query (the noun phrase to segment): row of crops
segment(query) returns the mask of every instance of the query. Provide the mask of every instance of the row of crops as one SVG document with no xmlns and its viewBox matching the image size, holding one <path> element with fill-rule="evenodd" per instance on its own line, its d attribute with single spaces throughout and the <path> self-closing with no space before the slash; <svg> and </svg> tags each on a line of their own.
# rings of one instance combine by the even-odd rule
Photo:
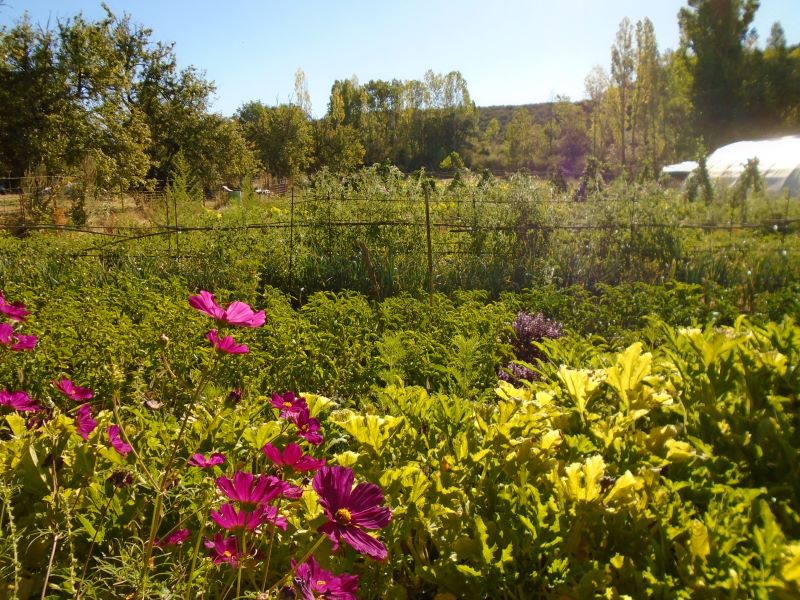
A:
<svg viewBox="0 0 800 600">
<path fill-rule="evenodd" d="M 796 598 L 800 592 L 800 479 L 798 475 L 798 289 L 790 261 L 782 278 L 698 282 L 636 278 L 569 286 L 559 281 L 515 291 L 458 289 L 419 293 L 364 294 L 354 291 L 281 290 L 269 260 L 286 246 L 257 244 L 240 229 L 181 238 L 182 259 L 161 251 L 162 238 L 101 248 L 64 232 L 0 238 L 0 598 L 496 598 Z M 792 232 L 745 231 L 731 234 L 743 266 L 766 251 L 759 238 L 777 240 L 792 257 Z M 224 224 L 284 209 L 244 205 L 194 217 Z"/>
</svg>

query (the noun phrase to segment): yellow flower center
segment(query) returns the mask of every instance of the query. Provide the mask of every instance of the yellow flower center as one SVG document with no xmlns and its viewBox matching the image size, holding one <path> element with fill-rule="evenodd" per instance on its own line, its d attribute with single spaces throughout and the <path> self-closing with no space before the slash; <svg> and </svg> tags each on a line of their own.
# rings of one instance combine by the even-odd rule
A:
<svg viewBox="0 0 800 600">
<path fill-rule="evenodd" d="M 316 582 L 316 586 L 319 587 L 325 586 L 327 582 L 324 580 L 317 580 Z"/>
<path fill-rule="evenodd" d="M 291 402 L 287 401 L 286 400 L 283 404 L 284 407 L 286 408 L 290 408 L 293 406 Z"/>
<path fill-rule="evenodd" d="M 232 553 L 228 550 L 226 550 L 223 552 L 223 556 L 226 558 L 228 558 L 232 557 Z"/>
<path fill-rule="evenodd" d="M 337 520 L 343 525 L 347 525 L 351 522 L 352 516 L 349 510 L 344 508 L 340 508 L 342 509 L 337 510 L 336 515 Z"/>
</svg>

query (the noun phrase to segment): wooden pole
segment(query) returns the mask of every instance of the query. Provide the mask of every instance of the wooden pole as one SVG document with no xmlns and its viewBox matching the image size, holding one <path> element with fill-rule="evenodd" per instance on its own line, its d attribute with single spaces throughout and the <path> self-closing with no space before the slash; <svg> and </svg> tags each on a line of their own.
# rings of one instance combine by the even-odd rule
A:
<svg viewBox="0 0 800 600">
<path fill-rule="evenodd" d="M 293 266 L 294 240 L 294 187 L 291 188 L 290 205 L 290 229 L 289 252 L 289 290 L 293 290 L 294 281 Z"/>
<path fill-rule="evenodd" d="M 433 268 L 432 238 L 430 212 L 430 187 L 426 185 L 425 190 L 425 207 L 426 227 L 427 249 L 428 288 L 429 292 L 429 300 L 430 304 L 433 304 L 434 287 Z"/>
</svg>

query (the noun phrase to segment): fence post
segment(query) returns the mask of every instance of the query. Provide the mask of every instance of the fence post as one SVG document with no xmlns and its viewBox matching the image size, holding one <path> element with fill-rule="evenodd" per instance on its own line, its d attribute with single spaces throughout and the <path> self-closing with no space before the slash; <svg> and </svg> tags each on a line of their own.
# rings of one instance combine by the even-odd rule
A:
<svg viewBox="0 0 800 600">
<path fill-rule="evenodd" d="M 427 264 L 428 276 L 429 302 L 433 304 L 434 285 L 433 270 L 432 236 L 431 230 L 430 209 L 430 185 L 425 185 L 425 209 L 426 227 L 427 249 Z"/>
<path fill-rule="evenodd" d="M 173 194 L 173 207 L 174 211 L 175 233 L 176 258 L 176 262 L 180 260 L 179 247 L 179 234 L 178 213 L 177 194 Z"/>
<path fill-rule="evenodd" d="M 293 290 L 294 284 L 293 263 L 294 241 L 294 187 L 291 188 L 290 205 L 290 228 L 289 251 L 289 291 Z"/>
<path fill-rule="evenodd" d="M 332 225 L 331 202 L 331 196 L 328 192 L 327 201 L 327 226 L 328 248 L 328 258 L 331 262 L 333 258 L 332 235 Z"/>
<path fill-rule="evenodd" d="M 171 253 L 172 245 L 171 243 L 172 237 L 169 233 L 169 229 L 171 228 L 171 223 L 169 203 L 169 195 L 167 192 L 164 197 L 165 206 L 166 214 L 166 235 L 168 243 L 168 253 L 172 254 Z"/>
</svg>

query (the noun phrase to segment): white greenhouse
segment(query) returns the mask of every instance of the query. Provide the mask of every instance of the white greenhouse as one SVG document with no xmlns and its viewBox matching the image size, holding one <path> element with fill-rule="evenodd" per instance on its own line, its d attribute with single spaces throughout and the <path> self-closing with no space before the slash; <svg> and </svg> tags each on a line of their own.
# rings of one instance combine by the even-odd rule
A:
<svg viewBox="0 0 800 600">
<path fill-rule="evenodd" d="M 748 161 L 754 158 L 758 160 L 758 171 L 764 179 L 767 193 L 774 195 L 780 195 L 787 192 L 791 196 L 800 196 L 800 134 L 767 140 L 737 142 L 721 147 L 708 156 L 706 163 L 708 172 L 713 182 L 718 185 L 731 186 L 736 182 L 745 169 Z M 698 165 L 693 161 L 686 161 L 681 163 L 664 167 L 661 173 L 674 177 L 687 177 Z"/>
</svg>

